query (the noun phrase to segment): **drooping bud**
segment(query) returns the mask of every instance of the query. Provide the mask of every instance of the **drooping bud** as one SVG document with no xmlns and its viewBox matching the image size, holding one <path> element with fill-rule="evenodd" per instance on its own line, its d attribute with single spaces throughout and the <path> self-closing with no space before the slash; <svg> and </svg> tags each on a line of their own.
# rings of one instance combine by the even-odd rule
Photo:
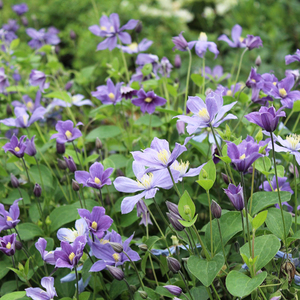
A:
<svg viewBox="0 0 300 300">
<path fill-rule="evenodd" d="M 65 152 L 65 144 L 63 144 L 56 142 L 56 152 L 59 154 L 64 154 Z"/>
<path fill-rule="evenodd" d="M 212 200 L 211 209 L 212 214 L 214 218 L 219 219 L 221 216 L 222 211 L 220 206 L 216 201 Z"/>
<path fill-rule="evenodd" d="M 123 251 L 123 246 L 119 243 L 113 242 L 109 242 L 109 243 L 112 247 L 115 252 L 118 253 L 122 253 Z"/>
<path fill-rule="evenodd" d="M 258 68 L 260 66 L 262 61 L 261 62 L 261 58 L 262 57 L 258 56 L 255 61 L 255 64 Z"/>
<path fill-rule="evenodd" d="M 142 31 L 143 25 L 142 27 L 142 23 L 140 20 L 135 28 L 135 32 L 137 33 L 140 33 Z"/>
<path fill-rule="evenodd" d="M 51 225 L 52 221 L 51 221 L 49 216 L 48 215 L 45 221 L 46 225 L 49 225 L 47 226 Z"/>
<path fill-rule="evenodd" d="M 79 191 L 80 187 L 78 183 L 78 182 L 73 179 L 72 180 L 72 188 L 75 192 Z"/>
<path fill-rule="evenodd" d="M 72 157 L 70 155 L 67 159 L 67 157 L 64 157 L 64 159 L 66 163 L 68 168 L 69 168 L 70 172 L 75 173 L 73 172 L 77 171 L 77 167 Z"/>
<path fill-rule="evenodd" d="M 120 269 L 116 267 L 110 266 L 107 265 L 106 267 L 107 269 L 114 278 L 119 281 L 123 280 L 125 276 L 123 271 Z"/>
<path fill-rule="evenodd" d="M 132 291 L 133 295 L 135 293 L 137 289 L 135 285 L 131 285 L 129 286 L 131 291 Z"/>
<path fill-rule="evenodd" d="M 139 246 L 140 250 L 144 251 L 145 252 L 148 250 L 148 246 L 145 244 L 140 244 Z"/>
<path fill-rule="evenodd" d="M 58 159 L 57 160 L 57 161 L 59 169 L 64 170 L 68 169 L 67 168 L 67 164 L 64 160 Z"/>
<path fill-rule="evenodd" d="M 180 262 L 176 259 L 172 257 L 167 257 L 167 261 L 168 267 L 173 273 L 178 273 L 181 268 L 181 266 Z"/>
<path fill-rule="evenodd" d="M 77 39 L 76 38 L 76 33 L 72 30 L 70 30 L 70 38 L 73 40 Z"/>
<path fill-rule="evenodd" d="M 176 54 L 175 57 L 174 64 L 175 68 L 178 68 L 178 70 L 181 66 L 181 59 L 179 54 Z"/>
<path fill-rule="evenodd" d="M 28 26 L 28 21 L 26 17 L 24 16 L 22 16 L 21 19 L 22 24 L 26 27 Z"/>
<path fill-rule="evenodd" d="M 67 82 L 65 86 L 65 90 L 67 91 L 71 89 L 73 85 L 73 83 L 74 82 L 70 81 L 68 82 Z"/>
<path fill-rule="evenodd" d="M 178 205 L 175 204 L 169 201 L 166 201 L 167 209 L 168 207 L 169 212 L 175 214 L 179 216 L 180 214 L 178 209 Z"/>
<path fill-rule="evenodd" d="M 221 173 L 222 178 L 224 182 L 225 182 L 228 186 L 230 182 L 231 183 L 232 182 L 228 179 L 230 178 L 226 175 L 227 174 Z"/>
<path fill-rule="evenodd" d="M 167 285 L 162 287 L 166 288 L 171 294 L 173 294 L 175 296 L 180 296 L 182 292 L 182 289 L 180 287 L 173 285 Z"/>
<path fill-rule="evenodd" d="M 148 298 L 148 294 L 144 291 L 138 291 L 138 292 L 142 299 L 147 299 Z"/>
<path fill-rule="evenodd" d="M 118 169 L 116 171 L 116 175 L 117 177 L 124 176 L 125 176 L 122 170 Z"/>
<path fill-rule="evenodd" d="M 6 112 L 7 116 L 12 116 L 12 109 L 10 105 L 8 103 L 6 107 Z"/>
<path fill-rule="evenodd" d="M 18 188 L 19 186 L 19 182 L 17 178 L 11 173 L 10 175 L 11 179 L 11 183 L 14 188 Z"/>
<path fill-rule="evenodd" d="M 34 188 L 33 192 L 36 197 L 40 197 L 42 192 L 42 190 L 39 184 L 37 182 L 34 187 Z"/>
<path fill-rule="evenodd" d="M 167 216 L 171 224 L 176 231 L 182 231 L 186 228 L 177 220 L 181 219 L 180 217 L 172 213 L 166 213 Z"/>
<path fill-rule="evenodd" d="M 2 10 L 3 6 L 3 2 L 4 1 L 0 0 L 0 10 Z"/>
<path fill-rule="evenodd" d="M 15 245 L 16 250 L 22 250 L 22 243 L 20 241 L 16 240 Z"/>
<path fill-rule="evenodd" d="M 98 149 L 102 149 L 103 145 L 100 139 L 97 137 L 95 143 L 96 148 Z"/>
</svg>

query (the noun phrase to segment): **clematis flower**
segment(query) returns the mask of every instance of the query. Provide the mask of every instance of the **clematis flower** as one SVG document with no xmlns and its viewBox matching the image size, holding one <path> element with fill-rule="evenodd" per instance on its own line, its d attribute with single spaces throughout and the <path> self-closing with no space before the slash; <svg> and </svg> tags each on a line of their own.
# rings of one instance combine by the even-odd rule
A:
<svg viewBox="0 0 300 300">
<path fill-rule="evenodd" d="M 162 287 L 166 288 L 172 295 L 176 296 L 180 296 L 182 293 L 182 289 L 180 287 L 173 285 L 166 285 Z"/>
<path fill-rule="evenodd" d="M 248 114 L 244 116 L 249 122 L 256 124 L 268 132 L 272 132 L 275 131 L 278 125 L 280 117 L 285 117 L 286 115 L 284 111 L 283 112 L 284 107 L 282 107 L 276 112 L 275 108 L 272 106 L 268 108 L 264 106 L 260 108 L 259 112 L 253 112 Z"/>
<path fill-rule="evenodd" d="M 72 157 L 70 156 L 69 155 L 67 159 L 67 157 L 63 157 L 69 170 L 71 171 L 69 172 L 75 173 L 73 172 L 77 171 L 77 167 Z"/>
<path fill-rule="evenodd" d="M 215 54 L 215 58 L 218 56 L 219 52 L 217 48 L 217 45 L 213 42 L 208 42 L 207 39 L 207 35 L 203 32 L 201 32 L 198 40 L 195 44 L 195 51 L 198 56 L 202 58 L 203 58 L 204 54 L 206 53 L 207 49 L 211 52 Z"/>
<path fill-rule="evenodd" d="M 68 228 L 60 228 L 57 233 L 57 238 L 61 241 L 66 241 L 70 243 L 73 243 L 78 236 L 86 236 L 87 238 L 88 232 L 88 228 L 87 223 L 85 219 L 80 219 L 75 221 L 75 229 L 72 230 Z"/>
<path fill-rule="evenodd" d="M 218 65 L 211 69 L 211 68 L 206 66 L 205 69 L 205 78 L 207 79 L 211 79 L 216 81 L 220 81 L 226 79 L 227 79 L 232 75 L 228 74 L 225 77 L 223 71 L 223 67 L 219 65 Z M 202 69 L 201 70 L 202 76 L 204 76 L 204 73 Z"/>
<path fill-rule="evenodd" d="M 218 39 L 218 40 L 225 41 L 230 47 L 235 48 L 242 48 L 246 47 L 244 40 L 245 39 L 241 37 L 242 29 L 242 27 L 238 24 L 237 24 L 233 26 L 231 33 L 232 41 L 224 34 L 221 35 Z"/>
<path fill-rule="evenodd" d="M 10 19 L 9 19 L 7 24 L 4 24 L 2 27 L 4 30 L 12 32 L 16 32 L 18 30 L 19 26 L 16 20 Z"/>
<path fill-rule="evenodd" d="M 222 96 L 230 96 L 234 97 L 237 92 L 241 90 L 242 86 L 240 83 L 236 83 L 238 84 L 234 84 L 229 88 L 225 87 L 220 84 L 218 86 L 215 92 L 218 93 Z"/>
<path fill-rule="evenodd" d="M 31 139 L 27 139 L 25 143 L 26 145 L 25 153 L 26 153 L 30 156 L 35 156 L 37 151 L 36 152 L 35 142 L 34 144 L 35 134 Z"/>
<path fill-rule="evenodd" d="M 100 19 L 100 27 L 97 25 L 90 26 L 89 29 L 92 33 L 98 36 L 105 37 L 106 39 L 100 43 L 99 43 L 97 47 L 97 51 L 99 50 L 103 50 L 108 48 L 110 51 L 117 47 L 118 37 L 122 43 L 127 44 L 131 44 L 131 39 L 130 35 L 123 30 L 131 30 L 135 28 L 138 23 L 138 20 L 131 19 L 124 25 L 121 28 L 120 25 L 119 14 L 113 13 L 108 17 L 103 15 Z"/>
<path fill-rule="evenodd" d="M 36 97 L 34 102 L 28 95 L 21 96 L 23 101 L 12 101 L 11 105 L 12 104 L 15 107 L 20 107 L 31 112 L 32 114 L 37 108 L 41 107 L 40 101 L 41 99 L 41 92 L 39 89 L 36 94 Z"/>
<path fill-rule="evenodd" d="M 105 210 L 103 207 L 95 206 L 97 207 L 93 207 L 91 214 L 88 210 L 84 209 L 78 209 L 78 213 L 82 219 L 86 222 L 87 226 L 87 227 L 93 235 L 96 235 L 100 240 L 104 235 L 105 231 L 107 231 L 110 227 L 112 225 L 113 221 L 109 216 L 105 215 Z"/>
<path fill-rule="evenodd" d="M 116 267 L 122 265 L 130 259 L 123 253 L 124 251 L 129 256 L 132 261 L 137 261 L 141 259 L 137 252 L 133 251 L 129 246 L 133 236 L 132 234 L 128 239 L 123 242 L 121 236 L 112 229 L 112 232 L 106 235 L 103 239 L 103 243 L 99 242 L 92 243 L 92 246 L 91 246 L 94 256 L 100 260 L 94 263 L 89 272 L 98 272 L 104 270 L 108 266 L 112 266 Z M 116 253 L 115 251 L 109 243 L 112 242 L 121 244 L 123 248 L 123 252 L 121 253 Z"/>
<path fill-rule="evenodd" d="M 18 198 L 20 199 L 15 200 L 11 206 L 10 205 L 9 211 L 6 211 L 3 204 L 1 202 L 0 205 L 0 232 L 4 230 L 15 228 L 20 221 L 18 218 L 19 218 L 20 212 L 18 204 L 18 202 L 22 200 L 22 198 Z"/>
<path fill-rule="evenodd" d="M 136 204 L 137 211 L 137 215 L 138 217 L 142 216 L 142 218 L 139 224 L 139 225 L 144 224 L 142 225 L 147 226 L 149 224 L 153 225 L 152 220 L 151 222 L 150 214 L 146 205 L 144 201 L 143 200 L 139 200 Z"/>
<path fill-rule="evenodd" d="M 161 60 L 160 66 L 159 73 L 166 77 L 170 77 L 171 69 L 172 71 L 173 66 L 170 62 L 167 57 L 163 57 Z"/>
<path fill-rule="evenodd" d="M 49 252 L 45 250 L 47 246 L 47 241 L 43 238 L 39 238 L 37 242 L 35 244 L 36 249 L 39 251 L 43 260 L 44 261 L 49 264 L 51 265 L 55 265 L 56 263 L 56 261 L 54 257 L 54 251 L 49 251 Z"/>
<path fill-rule="evenodd" d="M 180 172 L 178 181 L 179 180 L 180 182 L 185 177 L 193 177 L 199 175 L 205 163 L 196 168 L 190 168 L 189 170 L 189 162 L 182 162 L 181 160 L 180 164 L 176 159 L 172 165 L 171 164 L 171 169 L 173 169 Z"/>
<path fill-rule="evenodd" d="M 107 82 L 107 86 L 103 85 L 97 87 L 97 91 L 91 92 L 92 96 L 93 96 L 98 99 L 103 103 L 101 104 L 112 104 L 116 105 L 116 103 L 121 101 L 122 100 L 121 87 L 123 83 L 117 83 L 115 86 L 110 78 L 108 78 Z"/>
<path fill-rule="evenodd" d="M 46 84 L 46 76 L 43 72 L 36 70 L 32 70 L 30 74 L 29 81 L 29 83 L 33 86 L 39 86 L 40 90 L 44 93 L 44 89 L 46 89 L 49 87 L 49 83 Z"/>
<path fill-rule="evenodd" d="M 137 98 L 133 99 L 132 102 L 135 106 L 139 106 L 140 107 L 142 112 L 144 113 L 147 112 L 150 114 L 154 113 L 156 106 L 161 106 L 165 105 L 166 101 L 167 100 L 163 98 L 158 96 L 152 91 L 147 92 L 147 93 L 142 89 L 140 89 L 137 93 Z"/>
<path fill-rule="evenodd" d="M 1 67 L 0 70 L 0 93 L 4 93 L 6 88 L 7 87 L 9 86 L 9 82 L 6 75 L 5 76 L 5 71 L 3 67 Z"/>
<path fill-rule="evenodd" d="M 102 164 L 98 162 L 94 162 L 89 169 L 89 172 L 85 171 L 76 171 L 75 174 L 75 180 L 79 183 L 86 187 L 90 187 L 95 188 L 100 190 L 104 185 L 111 185 L 111 181 L 109 178 L 113 171 L 113 168 L 107 168 L 105 171 Z"/>
<path fill-rule="evenodd" d="M 118 48 L 122 49 L 123 52 L 130 54 L 132 54 L 146 51 L 153 43 L 154 42 L 149 40 L 145 38 L 138 44 L 135 42 L 134 42 L 127 46 L 122 46 L 118 45 Z"/>
<path fill-rule="evenodd" d="M 3 148 L 5 152 L 9 151 L 17 157 L 20 158 L 24 157 L 25 150 L 26 148 L 26 144 L 22 141 L 24 140 L 26 136 L 25 135 L 20 138 L 20 141 L 18 141 L 18 139 L 14 134 L 9 142 L 7 143 L 1 148 Z"/>
<path fill-rule="evenodd" d="M 58 121 L 55 127 L 55 129 L 59 132 L 57 133 L 52 135 L 50 139 L 52 139 L 56 138 L 56 141 L 61 144 L 73 141 L 81 136 L 82 136 L 82 134 L 80 130 L 76 128 L 73 127 L 74 125 L 72 121 L 70 120 L 66 120 L 68 121 Z M 75 126 L 82 125 L 82 123 L 80 122 Z"/>
<path fill-rule="evenodd" d="M 43 277 L 41 280 L 41 285 L 47 290 L 45 291 L 40 288 L 27 288 L 25 289 L 26 293 L 26 296 L 31 298 L 34 300 L 53 300 L 56 295 L 57 298 L 57 294 L 54 285 L 54 278 L 52 277 Z"/>
<path fill-rule="evenodd" d="M 192 49 L 196 42 L 196 41 L 187 42 L 183 36 L 183 34 L 182 36 L 183 31 L 177 36 L 172 38 L 172 42 L 176 45 L 173 48 L 173 52 L 176 48 L 177 49 L 181 51 L 187 51 L 187 49 Z"/>
<path fill-rule="evenodd" d="M 141 192 L 141 193 L 134 196 L 125 197 L 121 204 L 121 210 L 122 214 L 126 214 L 132 211 L 135 205 L 138 201 L 144 197 L 146 199 L 150 199 L 154 197 L 159 188 L 168 189 L 172 188 L 173 184 L 169 174 L 168 170 L 163 170 L 157 171 L 153 173 L 149 173 L 145 174 L 147 171 L 143 165 L 135 161 L 134 161 L 132 165 L 133 172 L 137 178 L 136 181 L 126 177 L 122 176 L 117 177 L 114 182 L 114 185 L 117 191 L 128 193 Z M 179 172 L 172 172 L 175 182 L 178 182 Z"/>
<path fill-rule="evenodd" d="M 212 92 L 207 95 L 205 103 L 200 97 L 188 97 L 187 106 L 190 111 L 194 114 L 192 117 L 184 115 L 175 116 L 180 120 L 188 124 L 187 127 L 187 131 L 190 135 L 194 133 L 198 130 L 202 128 L 211 127 L 218 127 L 222 123 L 230 119 L 237 119 L 237 117 L 231 114 L 229 114 L 224 118 L 225 113 L 229 111 L 237 102 L 236 101 L 230 104 L 223 106 L 223 97 L 218 93 Z"/>
<path fill-rule="evenodd" d="M 78 107 L 80 107 L 86 105 L 93 106 L 95 105 L 91 102 L 92 101 L 84 98 L 86 97 L 80 94 L 77 94 L 73 96 L 69 93 L 68 93 L 70 97 L 72 102 L 70 103 L 66 102 L 63 100 L 55 98 L 50 105 L 50 110 L 52 106 L 53 107 L 57 106 L 64 107 L 71 107 L 74 105 Z"/>
<path fill-rule="evenodd" d="M 260 37 L 259 36 L 247 35 L 247 37 L 245 38 L 243 42 L 244 42 L 246 46 L 249 50 L 249 51 L 255 48 L 258 48 L 263 46 L 262 43 L 262 41 Z"/>
<path fill-rule="evenodd" d="M 300 51 L 298 48 L 296 52 L 294 55 L 289 55 L 285 56 L 285 62 L 287 66 L 289 64 L 296 61 L 300 61 Z"/>
<path fill-rule="evenodd" d="M 243 187 L 240 186 L 242 185 L 235 186 L 235 185 L 230 183 L 228 187 L 228 189 L 224 189 L 224 191 L 228 197 L 235 209 L 239 211 L 243 210 L 244 206 L 245 206 L 244 204 Z"/>
<path fill-rule="evenodd" d="M 122 98 L 128 99 L 132 99 L 135 95 L 136 96 L 138 91 L 128 86 L 122 86 L 121 88 L 121 92 Z"/>
<path fill-rule="evenodd" d="M 73 269 L 78 263 L 80 259 L 83 254 L 83 250 L 86 244 L 86 237 L 84 236 L 80 236 L 75 239 L 75 240 L 73 244 L 69 244 L 68 242 L 64 241 L 61 242 L 61 250 L 55 250 L 54 255 L 56 262 L 55 268 L 68 268 Z"/>
<path fill-rule="evenodd" d="M 13 234 L 1 237 L 0 238 L 0 251 L 1 251 L 8 256 L 11 256 L 15 254 L 16 247 L 15 246 L 17 233 L 16 235 L 15 233 Z"/>
<path fill-rule="evenodd" d="M 57 35 L 59 31 L 54 27 L 49 27 L 48 31 L 47 31 L 43 28 L 39 30 L 37 30 L 33 28 L 27 28 L 26 31 L 27 35 L 28 35 L 33 39 L 27 43 L 29 46 L 34 49 L 38 49 L 47 44 L 52 45 L 56 45 L 60 43 L 60 39 Z"/>
<path fill-rule="evenodd" d="M 13 5 L 12 8 L 13 11 L 20 16 L 24 14 L 24 13 L 28 11 L 28 7 L 26 3 L 20 3 L 22 4 Z"/>
<path fill-rule="evenodd" d="M 282 191 L 286 191 L 291 193 L 292 194 L 294 193 L 290 186 L 289 182 L 287 181 L 287 177 L 278 177 L 279 190 Z M 271 187 L 268 181 L 264 181 L 263 183 L 259 188 L 264 190 L 265 191 L 273 192 L 271 191 L 277 191 L 276 177 L 274 176 L 270 183 L 271 183 Z"/>
<path fill-rule="evenodd" d="M 252 164 L 252 163 L 260 157 L 263 155 L 259 153 L 259 149 L 260 147 L 257 143 L 252 140 L 248 139 L 242 141 L 239 145 L 235 145 L 235 144 L 231 142 L 227 142 L 227 151 L 228 155 L 231 159 L 231 161 L 237 171 L 241 172 L 246 173 L 248 169 Z"/>
</svg>

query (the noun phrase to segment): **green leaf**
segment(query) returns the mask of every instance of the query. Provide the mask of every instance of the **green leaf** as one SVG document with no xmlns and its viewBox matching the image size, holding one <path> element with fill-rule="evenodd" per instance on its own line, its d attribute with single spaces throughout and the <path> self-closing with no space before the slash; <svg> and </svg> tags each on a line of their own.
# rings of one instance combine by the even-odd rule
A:
<svg viewBox="0 0 300 300">
<path fill-rule="evenodd" d="M 40 169 L 43 182 L 44 186 L 46 186 L 52 188 L 53 188 L 53 178 L 50 170 L 46 166 L 42 165 L 40 165 Z M 33 166 L 29 169 L 29 175 L 33 183 L 38 183 L 41 187 L 42 185 L 42 183 L 38 167 L 37 165 Z"/>
<path fill-rule="evenodd" d="M 146 64 L 145 64 L 142 69 L 141 71 L 144 77 L 148 76 L 152 71 L 152 64 L 150 63 Z"/>
<path fill-rule="evenodd" d="M 97 137 L 100 139 L 105 139 L 114 137 L 119 135 L 123 132 L 122 131 L 119 127 L 112 125 L 104 125 L 106 126 L 101 126 L 91 131 L 86 137 L 86 141 L 95 141 Z"/>
<path fill-rule="evenodd" d="M 1 257 L 0 266 L 0 279 L 1 279 L 9 272 L 9 268 L 13 266 L 12 265 L 11 259 L 7 256 L 3 256 Z"/>
<path fill-rule="evenodd" d="M 300 230 L 298 231 L 291 237 L 287 238 L 287 241 L 288 247 L 292 241 L 300 239 Z"/>
<path fill-rule="evenodd" d="M 294 102 L 292 110 L 295 112 L 299 112 L 300 110 L 300 100 L 298 100 Z"/>
<path fill-rule="evenodd" d="M 32 223 L 20 223 L 17 227 L 18 230 L 20 235 L 21 239 L 25 241 L 32 240 L 34 237 L 39 236 L 43 236 L 44 234 L 43 230 L 39 227 L 36 225 Z"/>
<path fill-rule="evenodd" d="M 176 88 L 173 86 L 169 84 L 167 84 L 167 89 L 171 96 L 173 97 L 177 97 L 178 93 L 177 92 L 177 88 Z"/>
<path fill-rule="evenodd" d="M 209 261 L 202 259 L 197 256 L 191 256 L 188 260 L 187 265 L 189 270 L 203 285 L 207 287 L 212 284 L 213 281 L 217 275 L 219 273 L 225 262 L 223 255 L 219 254 L 215 256 Z"/>
<path fill-rule="evenodd" d="M 110 155 L 109 158 L 114 164 L 114 166 L 117 170 L 118 169 L 126 167 L 128 160 L 129 159 L 124 156 L 125 155 L 119 154 L 112 154 L 114 155 Z"/>
<path fill-rule="evenodd" d="M 188 192 L 186 191 L 185 190 L 179 201 L 178 205 L 178 209 L 180 214 L 183 219 L 187 221 L 191 221 L 195 214 L 195 207 L 194 203 L 191 198 Z"/>
<path fill-rule="evenodd" d="M 136 125 L 142 125 L 149 126 L 150 122 L 150 117 L 151 119 L 151 127 L 158 127 L 162 125 L 163 124 L 161 120 L 158 116 L 154 115 L 145 114 L 133 123 Z"/>
<path fill-rule="evenodd" d="M 252 224 L 252 228 L 256 230 L 264 223 L 267 217 L 268 211 L 263 211 L 261 212 L 253 219 Z"/>
<path fill-rule="evenodd" d="M 190 291 L 192 295 L 195 300 L 206 300 L 210 297 L 209 296 L 207 292 L 207 290 L 204 286 L 200 286 L 198 287 L 193 287 Z"/>
<path fill-rule="evenodd" d="M 20 42 L 20 39 L 14 39 L 10 44 L 10 49 L 13 50 L 17 48 Z"/>
<path fill-rule="evenodd" d="M 284 241 L 284 229 L 280 209 L 274 208 L 272 208 L 268 210 L 268 216 L 267 214 L 266 224 L 269 230 L 279 238 Z M 292 223 L 292 217 L 290 213 L 283 211 L 283 213 L 285 224 L 285 233 L 286 237 L 288 236 Z"/>
<path fill-rule="evenodd" d="M 66 102 L 67 103 L 71 103 L 72 101 L 71 96 L 65 91 L 54 91 L 56 92 L 52 92 L 45 95 L 44 96 L 48 98 L 57 98 L 62 100 Z"/>
<path fill-rule="evenodd" d="M 263 192 L 258 192 L 253 194 L 252 207 L 250 211 L 251 203 L 250 199 L 249 198 L 248 205 L 248 209 L 251 216 L 253 216 L 262 210 L 263 210 L 268 207 L 273 206 L 279 203 L 278 200 L 278 193 L 276 192 L 269 192 L 261 191 Z M 291 198 L 291 193 L 285 191 L 281 191 L 280 194 L 282 202 L 289 201 Z"/>
<path fill-rule="evenodd" d="M 1 300 L 16 300 L 22 298 L 26 295 L 26 292 L 24 291 L 18 291 L 20 292 L 15 292 L 7 294 L 1 297 Z"/>
<path fill-rule="evenodd" d="M 202 87 L 203 83 L 203 79 L 204 80 L 202 76 L 199 74 L 192 74 L 191 77 L 192 81 L 199 87 Z"/>
<path fill-rule="evenodd" d="M 82 292 L 79 296 L 79 300 L 88 300 L 90 296 L 91 293 L 89 292 Z"/>
<path fill-rule="evenodd" d="M 199 180 L 196 181 L 197 183 L 207 191 L 212 188 L 216 178 L 216 169 L 213 160 L 209 160 L 203 167 L 199 175 Z"/>
<path fill-rule="evenodd" d="M 6 199 L 2 199 L 1 201 L 3 204 L 7 204 L 11 205 L 16 199 L 20 198 L 20 194 L 18 190 L 17 189 L 13 189 L 9 194 L 7 198 Z M 21 189 L 20 189 L 23 199 L 18 204 L 20 208 L 23 204 L 23 200 L 26 205 L 31 203 L 30 200 L 28 193 L 25 190 Z"/>
<path fill-rule="evenodd" d="M 269 172 L 269 171 L 271 167 L 271 162 L 269 158 L 265 156 L 258 158 L 255 162 L 255 169 L 262 173 Z"/>
<path fill-rule="evenodd" d="M 256 270 L 259 270 L 263 268 L 276 254 L 280 248 L 281 244 L 277 237 L 274 235 L 262 235 L 264 236 L 256 237 L 254 240 L 254 257 L 258 256 L 257 260 L 255 264 Z M 249 244 L 247 243 L 240 248 L 240 254 L 246 256 L 250 259 L 249 248 Z M 251 244 L 252 246 L 252 241 Z"/>
<path fill-rule="evenodd" d="M 248 295 L 253 291 L 260 286 L 265 279 L 267 275 L 267 272 L 263 272 L 257 275 L 253 278 L 251 278 L 244 274 L 240 272 L 234 270 L 230 272 L 226 278 L 226 286 L 230 294 L 234 296 L 242 298 Z"/>
<path fill-rule="evenodd" d="M 188 227 L 189 227 L 193 226 L 197 219 L 198 215 L 197 215 L 190 221 L 178 220 L 183 226 Z"/>
<path fill-rule="evenodd" d="M 134 210 L 127 214 L 123 215 L 122 216 L 121 222 L 120 225 L 122 227 L 127 227 L 129 226 L 139 219 L 139 217 L 137 217 L 137 213 L 135 208 Z"/>
</svg>

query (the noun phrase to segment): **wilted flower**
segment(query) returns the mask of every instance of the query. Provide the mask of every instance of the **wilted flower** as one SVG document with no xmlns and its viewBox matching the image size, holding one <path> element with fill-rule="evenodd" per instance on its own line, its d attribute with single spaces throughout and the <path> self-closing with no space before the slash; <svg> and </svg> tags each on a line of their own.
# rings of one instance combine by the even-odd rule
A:
<svg viewBox="0 0 300 300">
<path fill-rule="evenodd" d="M 258 48 L 263 46 L 262 43 L 262 41 L 260 37 L 259 36 L 247 35 L 247 37 L 243 40 L 245 41 L 243 41 L 248 49 L 251 50 L 255 48 Z"/>
<path fill-rule="evenodd" d="M 68 121 L 58 121 L 55 127 L 55 129 L 59 132 L 57 133 L 52 135 L 50 139 L 52 139 L 56 138 L 56 140 L 57 142 L 62 144 L 68 142 L 70 142 L 78 138 L 83 135 L 79 129 L 73 127 L 74 125 L 72 121 L 70 120 L 66 120 Z M 75 126 L 82 125 L 82 123 L 80 122 Z"/>
<path fill-rule="evenodd" d="M 217 48 L 217 45 L 213 42 L 208 42 L 207 39 L 207 35 L 203 32 L 201 32 L 198 40 L 195 44 L 195 51 L 198 56 L 202 58 L 203 58 L 204 54 L 206 53 L 207 49 L 211 52 L 215 54 L 215 58 L 218 56 L 219 52 Z"/>
<path fill-rule="evenodd" d="M 24 14 L 24 13 L 28 11 L 28 7 L 26 3 L 20 3 L 22 4 L 13 5 L 12 8 L 13 11 L 20 16 Z"/>
<path fill-rule="evenodd" d="M 246 47 L 244 40 L 245 39 L 241 37 L 242 29 L 242 28 L 240 25 L 236 24 L 237 25 L 234 25 L 231 32 L 232 42 L 225 34 L 221 35 L 218 39 L 219 40 L 225 41 L 230 47 L 235 48 L 242 48 Z"/>
<path fill-rule="evenodd" d="M 243 210 L 244 206 L 245 206 L 244 204 L 243 187 L 240 186 L 242 185 L 235 186 L 235 185 L 230 183 L 228 187 L 228 189 L 224 189 L 224 191 L 228 197 L 235 209 L 239 211 Z"/>
<path fill-rule="evenodd" d="M 11 256 L 15 254 L 16 246 L 16 238 L 17 234 L 13 233 L 13 234 L 1 237 L 0 238 L 0 251 L 1 251 L 8 256 Z"/>
<path fill-rule="evenodd" d="M 20 212 L 18 204 L 18 202 L 22 200 L 22 198 L 18 198 L 20 199 L 15 200 L 11 206 L 10 205 L 9 211 L 6 211 L 3 204 L 1 202 L 0 205 L 0 232 L 4 230 L 15 228 L 20 221 L 18 218 L 19 218 Z"/>
<path fill-rule="evenodd" d="M 8 151 L 10 152 L 16 156 L 16 157 L 21 158 L 24 156 L 26 145 L 23 141 L 26 136 L 24 134 L 20 139 L 20 141 L 18 141 L 18 139 L 14 134 L 9 142 L 7 143 L 2 147 L 6 153 Z"/>
<path fill-rule="evenodd" d="M 45 291 L 40 288 L 27 288 L 25 289 L 26 293 L 26 296 L 31 298 L 34 300 L 53 300 L 56 295 L 57 298 L 57 294 L 54 285 L 54 278 L 52 277 L 45 277 L 41 279 L 41 285 L 47 290 Z"/>
<path fill-rule="evenodd" d="M 40 90 L 44 93 L 44 89 L 47 89 L 49 86 L 48 82 L 46 85 L 46 76 L 43 72 L 36 70 L 32 70 L 30 74 L 29 81 L 29 83 L 33 86 L 39 86 Z"/>
</svg>

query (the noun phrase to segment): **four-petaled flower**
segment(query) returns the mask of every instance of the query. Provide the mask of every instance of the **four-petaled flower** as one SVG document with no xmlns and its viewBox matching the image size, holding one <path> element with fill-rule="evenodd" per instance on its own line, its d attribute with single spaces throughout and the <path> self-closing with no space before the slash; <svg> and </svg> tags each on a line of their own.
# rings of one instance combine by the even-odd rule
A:
<svg viewBox="0 0 300 300">
<path fill-rule="evenodd" d="M 80 130 L 76 128 L 73 127 L 74 125 L 72 121 L 70 120 L 66 120 L 68 121 L 58 121 L 55 127 L 55 129 L 59 132 L 54 134 L 53 134 L 50 139 L 52 139 L 56 138 L 57 142 L 61 144 L 68 142 L 71 142 L 78 138 L 82 136 L 82 134 Z M 82 125 L 82 123 L 80 122 L 75 126 Z"/>
</svg>

